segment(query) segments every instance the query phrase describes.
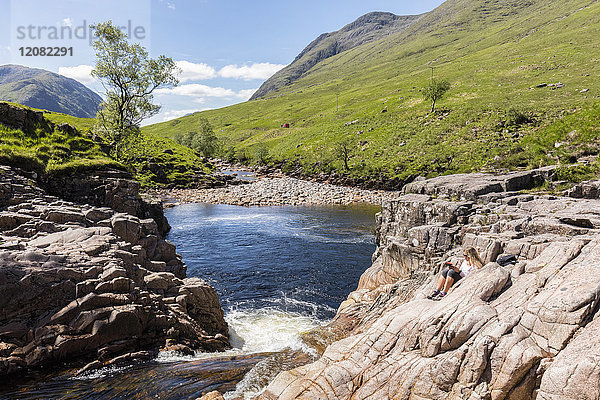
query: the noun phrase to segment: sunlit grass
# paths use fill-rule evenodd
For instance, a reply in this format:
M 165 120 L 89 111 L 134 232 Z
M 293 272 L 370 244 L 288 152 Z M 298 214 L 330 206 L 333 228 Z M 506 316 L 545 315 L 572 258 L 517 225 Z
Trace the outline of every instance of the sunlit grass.
M 195 131 L 198 118 L 207 118 L 226 147 L 235 146 L 238 154 L 245 152 L 250 159 L 261 145 L 266 145 L 273 160 L 298 160 L 311 172 L 342 170 L 343 162 L 335 157 L 335 144 L 348 139 L 354 146 L 349 168 L 352 175 L 365 176 L 383 173 L 392 178 L 409 179 L 419 175 L 430 176 L 449 173 L 537 167 L 541 165 L 570 162 L 583 154 L 598 154 L 598 130 L 594 128 L 599 117 L 600 69 L 597 39 L 600 35 L 600 4 L 582 0 L 535 2 L 523 0 L 457 0 L 446 3 L 407 32 L 355 48 L 323 61 L 298 81 L 262 99 L 220 109 L 202 112 L 145 128 L 145 132 L 171 137 L 177 132 Z M 439 102 L 437 114 L 429 114 L 430 104 L 423 100 L 420 91 L 431 77 L 431 65 L 436 76 L 453 84 L 447 97 Z M 529 116 L 527 121 L 513 123 L 514 112 Z M 565 86 L 536 86 L 560 82 Z M 282 123 L 291 123 L 291 129 L 280 128 Z M 581 133 L 567 136 L 573 129 Z

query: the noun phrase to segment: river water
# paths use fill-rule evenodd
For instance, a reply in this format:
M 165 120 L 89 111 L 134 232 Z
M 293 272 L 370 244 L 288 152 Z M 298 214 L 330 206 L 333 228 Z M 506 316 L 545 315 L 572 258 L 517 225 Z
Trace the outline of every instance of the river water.
M 370 266 L 375 245 L 374 233 L 376 206 L 329 207 L 243 207 L 223 205 L 187 204 L 164 211 L 173 228 L 167 238 L 175 243 L 188 267 L 187 275 L 204 278 L 216 288 L 230 328 L 230 339 L 234 349 L 223 354 L 197 354 L 191 357 L 161 352 L 156 360 L 117 369 L 107 368 L 75 379 L 71 371 L 46 373 L 42 371 L 2 384 L 0 399 L 193 399 L 210 390 L 226 391 L 229 398 L 236 396 L 248 397 L 260 391 L 274 372 L 273 366 L 293 367 L 298 359 L 315 352 L 302 343 L 297 334 L 327 323 L 335 314 L 336 308 L 356 286 L 363 271 Z

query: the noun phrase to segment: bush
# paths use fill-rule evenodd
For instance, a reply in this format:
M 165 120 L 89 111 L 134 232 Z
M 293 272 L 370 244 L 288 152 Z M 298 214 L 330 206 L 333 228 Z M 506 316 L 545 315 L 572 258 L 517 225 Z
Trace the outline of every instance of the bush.
M 269 152 L 267 147 L 263 144 L 260 144 L 256 149 L 254 153 L 254 158 L 257 163 L 263 165 L 267 164 L 269 159 Z
M 532 122 L 532 119 L 528 113 L 513 107 L 507 111 L 506 118 L 506 124 L 509 126 L 518 126 Z

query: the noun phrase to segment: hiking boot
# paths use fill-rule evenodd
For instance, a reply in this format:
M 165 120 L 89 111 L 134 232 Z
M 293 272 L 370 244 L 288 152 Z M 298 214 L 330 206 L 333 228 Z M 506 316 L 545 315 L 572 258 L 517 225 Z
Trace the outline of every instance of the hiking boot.
M 440 292 L 440 291 L 436 289 L 437 290 L 434 290 L 428 297 L 427 295 L 427 299 L 431 299 L 430 300 L 437 296 Z
M 432 300 L 437 301 L 439 301 L 445 297 L 447 295 L 443 292 L 439 292 Z

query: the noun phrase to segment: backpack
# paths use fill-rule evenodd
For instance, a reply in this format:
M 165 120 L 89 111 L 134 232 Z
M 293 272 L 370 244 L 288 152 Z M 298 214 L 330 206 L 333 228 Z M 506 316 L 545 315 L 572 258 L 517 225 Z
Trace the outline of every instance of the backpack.
M 516 255 L 504 255 L 499 257 L 498 257 L 496 261 L 499 265 L 504 266 L 505 266 L 513 264 L 513 265 L 517 263 L 517 259 Z

